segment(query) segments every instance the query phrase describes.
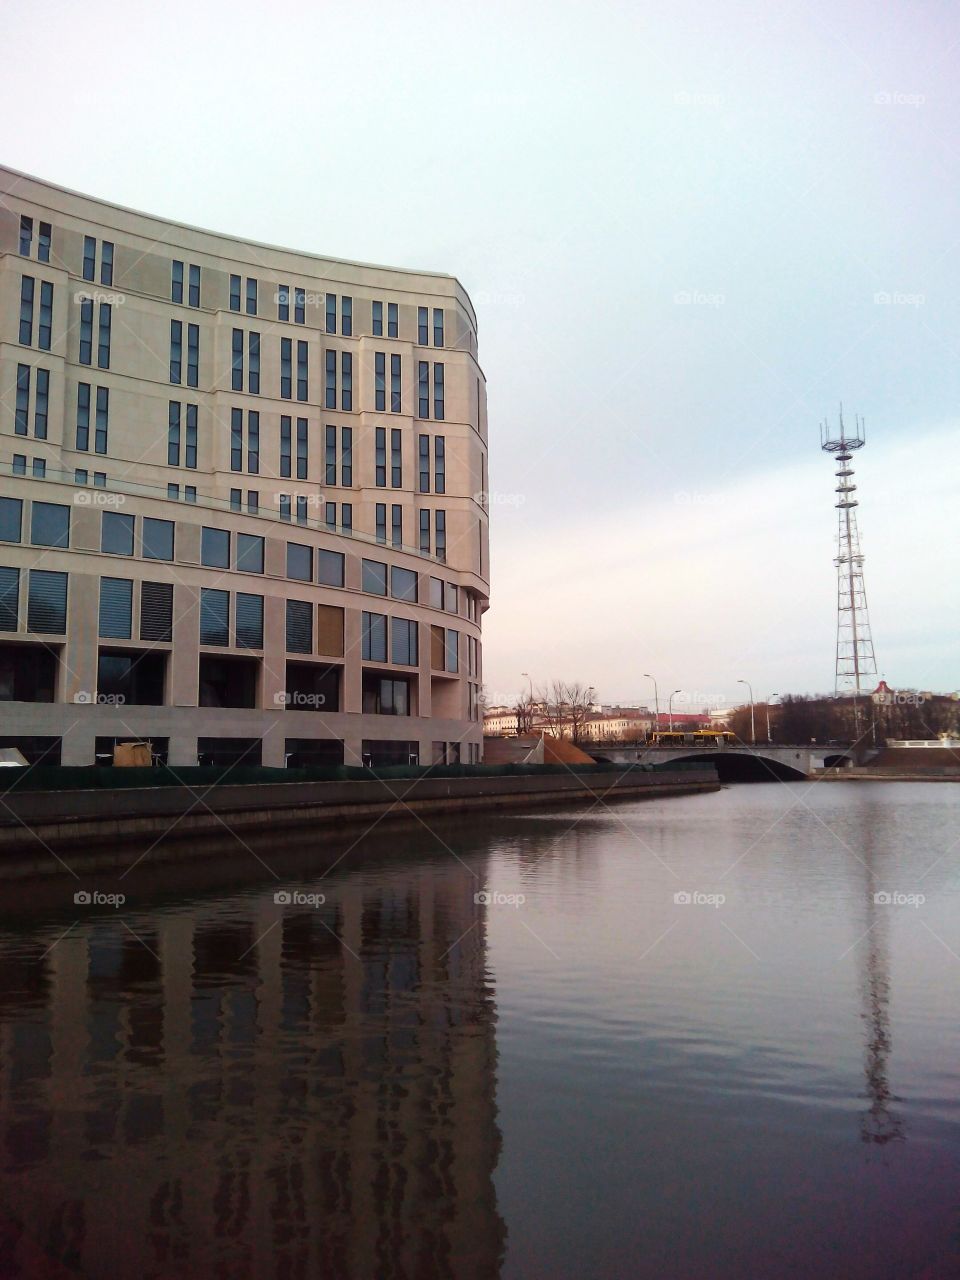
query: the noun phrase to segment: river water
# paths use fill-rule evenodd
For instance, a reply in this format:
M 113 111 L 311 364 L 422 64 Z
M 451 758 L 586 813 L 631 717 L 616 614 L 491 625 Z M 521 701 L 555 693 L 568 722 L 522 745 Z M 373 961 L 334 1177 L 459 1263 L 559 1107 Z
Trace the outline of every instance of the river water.
M 0 1275 L 32 1277 L 578 1277 L 942 1277 L 960 1275 L 960 788 L 950 784 L 799 783 L 731 786 L 714 795 L 376 829 L 364 838 L 318 834 L 224 844 L 222 856 L 195 868 L 72 879 L 0 890 Z M 75 893 L 124 893 L 122 905 L 74 903 Z

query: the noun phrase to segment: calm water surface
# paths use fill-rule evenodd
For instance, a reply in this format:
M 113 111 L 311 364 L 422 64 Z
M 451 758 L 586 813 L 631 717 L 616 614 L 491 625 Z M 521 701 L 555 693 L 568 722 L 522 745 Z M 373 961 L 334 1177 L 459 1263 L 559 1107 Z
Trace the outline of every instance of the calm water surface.
M 944 784 L 805 784 L 736 786 L 715 795 L 451 823 L 332 840 L 323 834 L 231 846 L 184 882 L 184 870 L 0 888 L 0 1276 L 49 1277 L 728 1277 L 947 1277 L 960 1275 L 960 787 Z M 127 894 L 122 907 L 74 905 L 76 889 Z M 275 902 L 277 891 L 323 896 L 324 901 Z

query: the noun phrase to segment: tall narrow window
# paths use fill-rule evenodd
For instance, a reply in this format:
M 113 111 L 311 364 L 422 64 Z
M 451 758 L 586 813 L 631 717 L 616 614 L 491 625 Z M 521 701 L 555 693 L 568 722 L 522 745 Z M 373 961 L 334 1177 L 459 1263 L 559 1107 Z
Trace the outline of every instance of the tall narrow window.
M 33 218 L 26 215 L 21 215 L 20 220 L 19 245 L 19 252 L 21 256 L 30 257 L 32 250 L 33 226 Z
M 337 296 L 334 294 L 327 294 L 325 301 L 325 318 L 326 332 L 334 335 L 337 331 L 336 321 L 337 317 L 336 309 L 337 305 Z
M 352 336 L 352 298 L 345 296 L 341 298 L 341 333 L 345 336 Z
M 418 361 L 418 417 L 425 419 L 429 418 L 429 363 L 425 361 Z
M 434 308 L 433 313 L 433 345 L 436 347 L 444 347 L 444 313 L 442 308 Z
M 397 548 L 402 547 L 403 542 L 402 531 L 402 504 L 392 504 L 392 511 L 391 521 L 392 533 L 392 545 Z
M 373 336 L 383 336 L 383 305 L 382 301 L 373 300 L 372 305 L 371 324 Z
M 90 385 L 85 383 L 78 383 L 76 438 L 76 450 L 81 451 L 89 451 L 90 404 Z
M 445 511 L 438 509 L 435 513 L 435 557 L 442 562 L 446 562 L 446 534 Z
M 79 350 L 79 362 L 84 365 L 92 365 L 93 310 L 94 306 L 92 299 L 84 299 L 80 305 Z
M 434 467 L 435 493 L 440 494 L 445 494 L 445 436 L 436 436 L 434 440 Z
M 297 418 L 297 479 L 307 479 L 308 469 L 308 423 L 306 418 Z
M 298 340 L 297 345 L 297 400 L 303 402 L 308 401 L 308 343 L 303 340 Z
M 182 323 L 178 320 L 170 320 L 170 348 L 169 379 L 172 384 L 181 384 L 182 346 Z
M 242 471 L 243 449 L 243 410 L 234 407 L 231 411 L 231 442 L 230 463 L 231 471 L 236 472 Z
M 230 277 L 230 290 L 229 305 L 231 311 L 239 312 L 241 309 L 241 276 L 232 274 Z
M 385 353 L 381 352 L 375 352 L 375 411 L 384 412 L 386 408 Z
M 352 536 L 353 528 L 353 508 L 351 503 L 341 503 L 341 530 L 347 536 Z
M 419 549 L 422 554 L 429 555 L 430 551 L 431 534 L 430 515 L 429 510 L 420 510 L 419 515 Z
M 286 494 L 281 494 L 279 497 L 279 512 L 281 521 L 289 522 L 291 519 L 291 496 Z
M 19 344 L 28 346 L 32 344 L 34 293 L 34 278 L 22 275 L 21 282 L 20 314 L 19 323 Z
M 199 266 L 191 264 L 189 268 L 189 294 L 188 299 L 190 307 L 199 308 L 201 303 L 200 288 L 201 270 Z
M 98 368 L 109 369 L 110 359 L 110 349 L 112 310 L 111 305 L 106 303 L 100 303 L 98 321 Z
M 232 329 L 232 389 L 236 391 L 242 391 L 243 387 L 243 331 L 239 329 Z
M 52 231 L 50 223 L 40 222 L 39 225 L 38 248 L 38 260 L 42 262 L 49 262 L 50 258 Z
M 398 303 L 388 303 L 388 329 L 387 336 L 394 338 L 398 337 Z
M 439 421 L 444 420 L 444 367 L 443 363 L 434 363 L 434 417 Z
M 387 537 L 387 508 L 385 503 L 377 503 L 375 506 L 375 534 L 377 543 L 386 543 Z
M 225 646 L 229 645 L 229 609 L 230 595 L 228 591 L 201 587 L 200 610 L 200 627 L 199 640 L 201 645 Z
M 103 241 L 101 244 L 101 260 L 100 283 L 107 286 L 112 286 L 113 282 L 113 272 L 114 246 L 112 242 Z
M 336 351 L 328 349 L 325 354 L 325 407 L 329 409 L 336 409 Z
M 430 493 L 430 459 L 429 436 L 421 433 L 418 437 L 418 490 L 422 493 Z
M 198 428 L 197 424 L 198 406 L 194 404 L 188 404 L 186 408 L 186 427 L 185 464 L 188 469 L 197 469 L 197 463 Z
M 247 428 L 248 432 L 247 449 L 247 471 L 252 474 L 258 474 L 259 470 L 259 412 L 249 410 Z
M 102 638 L 130 639 L 132 634 L 132 604 L 133 580 L 108 577 L 101 577 L 100 582 L 99 621 L 98 635 Z
M 294 294 L 294 321 L 298 324 L 305 324 L 305 292 L 303 288 L 297 287 Z
M 41 282 L 40 291 L 38 330 L 38 345 L 41 350 L 51 350 L 51 345 L 53 301 L 53 284 L 48 282 Z M 109 361 L 109 305 L 101 304 L 101 325 L 105 305 L 107 313 L 107 364 L 100 367 L 108 367 Z
M 306 495 L 297 495 L 296 500 L 296 518 L 298 523 L 304 525 L 308 523 L 307 508 L 307 499 Z
M 418 306 L 418 345 L 428 345 L 428 308 L 424 306 Z
M 285 284 L 280 284 L 277 289 L 278 316 L 278 320 L 283 321 L 289 321 L 289 299 L 290 293 L 289 286 Z
M 254 278 L 247 278 L 246 283 L 246 313 L 250 315 L 257 315 L 257 280 Z
M 249 354 L 248 389 L 251 394 L 259 394 L 260 388 L 260 333 L 251 331 L 249 337 L 248 350 Z
M 49 371 L 42 368 L 37 368 L 36 393 L 34 419 L 34 434 L 37 439 L 46 439 L 47 435 L 49 400 Z
M 341 430 L 341 486 L 352 487 L 352 444 L 353 428 L 344 426 Z
M 391 357 L 391 413 L 401 413 L 401 356 L 394 353 Z
M 324 505 L 324 517 L 326 526 L 331 529 L 336 529 L 336 503 L 327 501 Z
M 386 487 L 386 429 L 378 426 L 375 430 L 375 482 L 377 487 Z
M 238 592 L 235 601 L 235 639 L 237 648 L 263 649 L 263 607 L 264 601 L 262 595 Z
M 288 338 L 281 338 L 280 345 L 281 349 L 280 356 L 280 396 L 284 399 L 292 399 L 292 340 Z
M 187 371 L 187 385 L 194 388 L 198 387 L 199 373 L 199 326 L 195 324 L 188 324 Z
M 85 236 L 82 269 L 83 279 L 91 282 L 95 280 L 96 246 L 96 242 L 95 238 L 89 236 Z
M 98 387 L 96 394 L 95 434 L 95 453 L 100 454 L 106 454 L 108 443 L 109 395 L 109 389 L 104 387 Z
M 279 474 L 281 478 L 292 478 L 292 417 L 283 415 L 280 420 L 280 459 Z
M 336 449 L 336 427 L 327 425 L 325 429 L 324 463 L 325 479 L 325 484 L 335 486 L 337 482 Z
M 168 437 L 167 464 L 171 466 L 180 466 L 181 438 L 181 406 L 179 402 L 170 401 L 169 405 L 168 418 Z
M 31 371 L 30 366 L 18 364 L 17 371 L 16 403 L 15 410 L 15 434 L 25 436 L 29 434 L 29 408 Z
M 184 270 L 184 263 L 181 261 L 173 260 L 171 266 L 171 300 L 175 303 L 183 303 Z
M 395 488 L 402 487 L 402 435 L 400 429 L 391 429 L 391 486 Z
M 352 354 L 348 352 L 342 352 L 341 359 L 341 408 L 345 411 L 352 411 Z

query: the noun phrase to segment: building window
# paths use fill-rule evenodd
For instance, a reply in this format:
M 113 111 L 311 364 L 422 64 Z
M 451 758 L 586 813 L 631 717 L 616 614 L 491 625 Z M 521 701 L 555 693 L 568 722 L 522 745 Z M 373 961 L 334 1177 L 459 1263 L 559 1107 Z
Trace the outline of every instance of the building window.
M 388 303 L 388 331 L 387 336 L 393 338 L 398 338 L 398 303 Z
M 385 352 L 375 352 L 375 411 L 384 413 L 386 408 L 385 373 Z
M 133 584 L 131 580 L 108 577 L 101 577 L 100 582 L 99 625 L 98 635 L 102 638 L 130 639 L 132 635 L 132 610 Z
M 112 309 L 110 304 L 100 303 L 98 321 L 98 368 L 109 369 L 110 359 L 110 349 Z
M 352 411 L 352 354 L 348 352 L 341 352 L 341 407 L 343 411 Z M 302 398 L 306 398 L 305 394 Z
M 378 503 L 375 506 L 375 536 L 378 543 L 386 543 L 386 504 Z
M 232 329 L 232 389 L 236 391 L 242 391 L 243 387 L 243 331 L 239 329 Z
M 104 387 L 96 387 L 95 437 L 94 446 L 96 454 L 107 454 L 109 415 L 109 389 Z
M 66 634 L 67 580 L 68 576 L 65 572 L 31 569 L 29 573 L 27 629 L 32 632 L 55 634 Z
M 325 429 L 324 456 L 324 464 L 325 484 L 335 486 L 337 482 L 336 449 L 336 427 L 328 425 Z
M 79 363 L 85 365 L 92 365 L 93 306 L 92 300 L 85 299 L 80 303 L 79 350 Z
M 341 298 L 341 333 L 345 336 L 352 336 L 352 298 L 345 296 Z
M 337 526 L 336 521 L 336 503 L 327 501 L 324 505 L 324 516 L 325 522 L 328 528 L 335 530 Z
M 392 529 L 392 545 L 398 548 L 402 546 L 402 506 L 399 504 L 393 504 L 391 521 Z
M 231 488 L 229 501 L 231 511 L 238 512 L 242 510 L 242 490 L 238 488 Z
M 445 642 L 444 646 L 445 664 L 445 671 L 456 674 L 459 670 L 458 646 L 459 633 L 453 629 L 445 629 Z
M 247 278 L 246 285 L 246 314 L 255 316 L 257 313 L 257 280 L 253 278 Z
M 444 313 L 442 308 L 434 308 L 433 313 L 433 345 L 436 347 L 444 347 Z
M 280 459 L 279 470 L 280 478 L 292 478 L 292 417 L 283 415 L 280 420 Z
M 232 274 L 230 277 L 230 294 L 229 305 L 231 311 L 238 312 L 241 310 L 241 276 Z
M 33 501 L 31 512 L 31 541 L 34 545 L 61 548 L 67 548 L 69 544 L 70 508 L 65 505 Z
M 385 615 L 362 611 L 361 618 L 362 660 L 370 661 L 387 662 L 387 619 Z
M 444 365 L 441 363 L 434 363 L 434 417 L 439 421 L 444 420 Z
M 17 475 L 26 475 L 26 455 L 14 454 L 12 457 L 12 474 Z
M 20 315 L 19 322 L 19 344 L 27 346 L 32 345 L 34 290 L 35 281 L 32 277 L 22 276 L 21 281 Z
M 397 354 L 391 354 L 391 413 L 401 413 L 401 356 Z
M 446 536 L 445 511 L 438 509 L 435 513 L 435 555 L 438 560 L 442 562 L 446 562 Z
M 418 417 L 425 419 L 429 417 L 429 363 L 425 361 L 418 361 Z
M 134 552 L 135 516 L 131 515 L 104 511 L 101 518 L 101 552 L 105 554 L 132 556 Z
M 292 340 L 288 338 L 281 338 L 280 347 L 280 396 L 284 399 L 292 399 Z
M 327 294 L 325 301 L 325 318 L 326 332 L 329 334 L 335 334 L 337 330 L 336 325 L 336 316 L 337 296 L 334 294 Z
M 375 482 L 377 487 L 386 487 L 386 429 L 378 426 L 375 430 Z
M 264 553 L 265 539 L 261 536 L 237 533 L 237 560 L 236 567 L 238 571 L 261 574 L 264 572 Z
M 76 450 L 81 451 L 89 451 L 90 400 L 90 384 L 78 383 L 76 440 Z
M 51 224 L 43 222 L 39 222 L 38 250 L 38 260 L 42 262 L 50 262 L 50 256 L 52 235 Z
M 158 642 L 171 642 L 173 622 L 172 617 L 173 595 L 173 584 L 143 581 L 140 590 L 140 639 Z
M 49 393 L 49 371 L 41 368 L 37 370 L 37 378 L 34 423 L 34 434 L 36 439 L 47 439 Z
M 429 436 L 421 433 L 418 437 L 418 488 L 420 493 L 430 493 L 430 459 Z
M 200 603 L 200 644 L 215 646 L 227 646 L 229 642 L 229 592 L 225 590 L 206 588 L 201 588 Z
M 169 379 L 172 384 L 180 384 L 181 380 L 182 348 L 182 323 L 177 320 L 171 320 L 170 327 L 170 346 Z
M 280 494 L 278 499 L 279 503 L 279 513 L 281 521 L 287 522 L 291 522 L 291 495 L 287 494 Z
M 19 625 L 19 569 L 7 567 L 0 567 L 0 631 L 7 632 L 17 632 Z
M 344 584 L 344 563 L 345 559 L 342 553 L 319 549 L 317 555 L 318 582 L 322 585 L 342 588 Z
M 143 517 L 141 533 L 141 544 L 143 558 L 164 561 L 172 561 L 174 557 L 174 522 L 171 520 Z
M 307 505 L 307 497 L 304 495 L 297 495 L 296 500 L 296 519 L 299 524 L 304 525 L 308 524 Z
M 250 474 L 259 474 L 259 411 L 248 411 L 247 420 L 247 469 Z
M 382 301 L 373 300 L 372 305 L 372 332 L 373 336 L 383 336 L 383 305 Z
M 101 244 L 101 263 L 100 284 L 108 286 L 112 286 L 113 282 L 113 272 L 114 246 L 112 242 L 103 241 Z
M 288 542 L 286 567 L 287 577 L 298 581 L 313 582 L 312 548 L 308 545 Z
M 325 353 L 325 407 L 329 409 L 336 409 L 336 351 L 328 349 Z
M 352 442 L 353 428 L 344 426 L 341 430 L 341 486 L 346 487 L 352 487 Z
M 32 473 L 35 478 L 45 478 L 46 474 L 46 459 L 34 457 L 32 465 Z
M 297 479 L 307 479 L 308 471 L 308 420 L 304 418 L 297 418 Z
M 391 431 L 391 487 L 397 488 L 402 487 L 402 432 L 394 427 Z
M 434 469 L 435 493 L 440 494 L 445 494 L 445 437 L 437 435 L 434 439 Z
M 297 344 L 297 400 L 303 402 L 308 401 L 308 343 L 300 339 Z
M 419 549 L 422 555 L 430 555 L 431 533 L 430 514 L 429 510 L 422 509 L 419 513 Z
M 305 292 L 303 288 L 296 287 L 294 297 L 295 301 L 294 310 L 294 322 L 301 325 L 305 323 Z
M 352 518 L 353 514 L 352 504 L 348 503 L 341 503 L 341 531 L 346 536 L 352 536 L 353 528 Z
M 428 345 L 428 308 L 425 306 L 418 306 L 418 344 L 424 346 Z
M 263 649 L 263 622 L 264 600 L 262 595 L 238 592 L 235 601 L 235 643 L 238 648 Z
M 286 652 L 309 654 L 313 652 L 313 612 L 311 603 L 306 601 L 286 600 Z
M 280 284 L 277 290 L 278 320 L 283 321 L 289 321 L 289 286 L 285 284 Z
M 40 291 L 38 332 L 38 349 L 50 351 L 51 347 L 53 300 L 53 285 L 48 282 L 41 282 Z M 107 340 L 109 345 L 109 313 L 107 323 L 108 327 Z M 101 305 L 101 318 L 103 311 L 103 305 Z
M 185 485 L 184 488 L 184 500 L 189 503 L 196 503 L 197 497 L 197 490 L 195 486 Z
M 186 429 L 185 466 L 189 469 L 197 469 L 197 453 L 198 431 L 197 422 L 198 406 L 194 404 L 187 404 L 186 409 Z
M 175 303 L 183 303 L 184 270 L 184 263 L 181 261 L 173 260 L 171 264 L 171 300 Z
M 249 350 L 248 391 L 252 394 L 259 394 L 260 388 L 260 333 L 251 331 L 248 336 Z
M 364 558 L 362 564 L 361 588 L 364 593 L 382 596 L 387 596 L 387 567 L 385 563 Z
M 201 532 L 201 564 L 206 567 L 211 567 L 227 569 L 230 567 L 230 532 L 212 527 L 203 526 Z
M 20 215 L 20 222 L 19 245 L 19 252 L 21 256 L 30 257 L 32 250 L 33 226 L 33 221 L 32 217 L 25 215 Z
M 20 543 L 21 539 L 22 517 L 22 500 L 8 497 L 0 497 L 0 541 L 15 543 Z
M 95 238 L 88 236 L 84 236 L 84 245 L 82 271 L 83 279 L 91 282 L 95 280 L 96 246 L 96 242 Z
M 378 676 L 373 673 L 365 673 L 363 677 L 362 690 L 362 705 L 364 713 L 387 715 L 409 715 L 409 682 L 405 679 L 400 679 Z
M 242 472 L 243 447 L 243 411 L 238 408 L 231 408 L 231 427 L 230 466 L 232 472 Z
M 15 434 L 25 436 L 29 435 L 29 411 L 31 366 L 18 364 L 17 371 L 15 414 Z
M 418 574 L 411 570 L 397 566 L 392 566 L 390 573 L 390 593 L 393 598 L 413 603 L 417 603 L 418 595 Z
M 199 366 L 199 325 L 189 323 L 188 328 L 187 385 L 194 388 L 198 387 Z
M 188 298 L 189 306 L 193 308 L 199 308 L 201 304 L 201 270 L 200 266 L 191 264 L 189 268 L 189 294 Z
M 88 469 L 75 468 L 74 477 L 74 483 L 78 485 L 88 485 Z
M 391 621 L 391 662 L 398 665 L 417 666 L 419 661 L 418 650 L 418 627 L 415 621 L 393 617 Z

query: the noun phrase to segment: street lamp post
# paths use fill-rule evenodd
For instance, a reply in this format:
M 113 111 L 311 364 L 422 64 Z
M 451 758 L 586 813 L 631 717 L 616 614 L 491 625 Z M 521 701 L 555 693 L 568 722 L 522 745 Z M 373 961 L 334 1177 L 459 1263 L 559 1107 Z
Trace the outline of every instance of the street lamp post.
M 770 706 L 773 699 L 780 695 L 774 693 L 769 696 L 766 705 L 766 719 L 767 741 L 768 743 L 772 743 L 773 739 L 772 740 L 770 717 Z
M 533 726 L 533 691 L 532 678 L 529 673 L 523 672 L 522 677 L 527 678 L 529 682 L 529 697 L 527 705 L 527 711 L 524 717 L 525 722 L 529 718 L 530 723 L 525 725 L 524 731 L 532 730 Z
M 736 682 L 745 684 L 749 690 L 751 714 L 751 745 L 756 745 L 755 726 L 755 707 L 752 686 L 749 681 L 739 678 Z
M 654 728 L 655 732 L 659 730 L 659 704 L 657 683 L 654 677 L 648 673 L 644 673 L 644 678 L 649 678 L 653 682 L 655 695 L 655 723 Z
M 669 731 L 673 733 L 672 705 L 673 697 L 682 692 L 682 690 L 677 689 L 670 694 L 668 706 L 669 722 Z

